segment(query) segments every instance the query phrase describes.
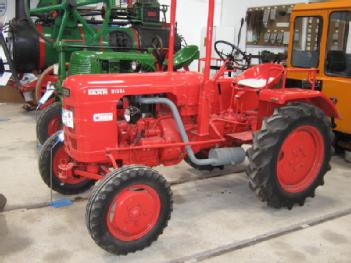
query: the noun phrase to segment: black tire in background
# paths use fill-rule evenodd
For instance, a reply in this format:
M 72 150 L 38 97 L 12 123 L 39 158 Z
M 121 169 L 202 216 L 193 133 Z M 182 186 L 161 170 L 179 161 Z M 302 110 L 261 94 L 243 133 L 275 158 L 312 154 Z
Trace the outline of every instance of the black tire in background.
M 60 132 L 57 132 L 48 139 L 44 144 L 40 152 L 39 157 L 39 171 L 43 181 L 49 187 L 51 187 L 51 171 L 52 173 L 52 189 L 64 195 L 73 195 L 81 193 L 86 191 L 92 187 L 96 181 L 83 178 L 78 178 L 72 177 L 70 181 L 65 182 L 60 179 L 55 172 L 55 168 L 50 165 L 54 166 L 55 162 L 55 158 L 65 158 L 69 159 L 69 157 L 64 155 L 61 151 L 64 151 L 64 143 L 59 140 L 58 137 Z M 59 160 L 56 161 L 59 162 Z
M 37 138 L 40 144 L 44 144 L 47 139 L 57 131 L 62 129 L 62 122 L 61 117 L 62 111 L 60 102 L 56 102 L 50 105 L 41 112 L 40 112 L 36 125 L 36 132 Z

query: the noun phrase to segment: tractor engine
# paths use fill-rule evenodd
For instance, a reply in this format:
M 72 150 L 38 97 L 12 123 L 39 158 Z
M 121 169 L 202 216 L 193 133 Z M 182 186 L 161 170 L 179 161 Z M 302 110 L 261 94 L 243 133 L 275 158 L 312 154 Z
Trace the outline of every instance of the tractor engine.
M 151 166 L 156 166 L 161 163 L 165 165 L 173 165 L 178 163 L 184 159 L 185 155 L 182 147 L 170 147 L 159 149 L 152 147 L 159 147 L 166 144 L 173 143 L 180 143 L 181 139 L 177 130 L 176 124 L 171 115 L 157 118 L 142 118 L 134 124 L 126 121 L 118 121 L 118 130 L 120 147 L 139 146 L 149 148 L 145 151 L 135 151 L 133 159 L 138 163 L 147 163 Z
M 141 105 L 135 102 L 135 97 L 128 98 L 130 99 L 124 98 L 118 103 L 117 110 L 117 122 L 118 140 L 120 147 L 147 147 L 148 151 L 135 151 L 133 159 L 138 163 L 146 162 L 153 166 L 162 163 L 165 165 L 173 165 L 179 163 L 185 156 L 183 147 L 170 147 L 159 149 L 160 145 L 163 145 L 171 143 L 181 143 L 182 141 L 175 121 L 171 113 L 165 108 L 153 105 Z

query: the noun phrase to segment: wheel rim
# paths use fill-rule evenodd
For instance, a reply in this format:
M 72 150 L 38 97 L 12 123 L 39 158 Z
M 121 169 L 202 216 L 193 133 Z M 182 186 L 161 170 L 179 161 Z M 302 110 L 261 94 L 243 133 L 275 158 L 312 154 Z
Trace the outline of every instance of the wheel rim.
M 292 131 L 284 141 L 278 156 L 277 169 L 277 176 L 280 184 L 284 191 L 292 193 L 300 192 L 306 190 L 314 182 L 318 175 L 322 166 L 324 159 L 324 142 L 323 137 L 320 132 L 316 127 L 306 125 L 299 127 Z
M 48 126 L 48 136 L 50 136 L 54 134 L 59 130 L 60 130 L 61 125 L 61 121 L 60 116 L 57 116 L 55 117 L 49 121 Z
M 53 162 L 53 174 L 61 183 L 66 184 L 70 184 L 72 185 L 81 183 L 87 179 L 83 177 L 76 177 L 67 175 L 64 178 L 59 176 L 60 171 L 59 166 L 63 164 L 67 164 L 72 160 L 66 152 L 63 144 L 62 143 L 57 147 L 59 147 L 54 154 L 52 162 Z
M 147 185 L 141 184 L 136 184 L 127 187 L 116 195 L 109 207 L 106 219 L 109 232 L 117 239 L 123 241 L 133 241 L 141 238 L 151 231 L 156 224 L 160 213 L 160 199 L 158 194 L 154 189 Z

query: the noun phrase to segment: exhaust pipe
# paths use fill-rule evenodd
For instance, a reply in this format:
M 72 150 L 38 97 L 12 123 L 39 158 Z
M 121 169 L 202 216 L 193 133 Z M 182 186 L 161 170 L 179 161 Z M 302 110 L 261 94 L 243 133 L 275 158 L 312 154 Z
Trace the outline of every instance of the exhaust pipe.
M 199 166 L 205 166 L 209 165 L 213 166 L 232 165 L 237 165 L 241 163 L 245 160 L 246 154 L 244 149 L 240 147 L 230 148 L 218 148 L 210 150 L 208 159 L 198 159 L 195 155 L 190 145 L 186 145 L 185 148 L 187 154 L 190 160 L 195 164 Z M 141 104 L 165 104 L 170 108 L 175 121 L 182 140 L 185 144 L 189 143 L 189 139 L 186 132 L 184 125 L 182 121 L 178 110 L 175 104 L 170 100 L 166 98 L 139 98 L 137 101 Z
M 30 4 L 30 0 L 16 0 L 15 5 L 16 3 L 15 12 L 15 16 L 16 20 L 25 19 L 26 19 L 25 8 L 25 1 L 27 1 L 28 5 L 29 8 Z

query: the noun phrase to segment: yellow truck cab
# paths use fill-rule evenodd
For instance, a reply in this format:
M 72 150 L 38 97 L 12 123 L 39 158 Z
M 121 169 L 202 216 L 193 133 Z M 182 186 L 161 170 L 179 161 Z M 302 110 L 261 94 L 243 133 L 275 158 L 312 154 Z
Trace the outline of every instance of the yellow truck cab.
M 341 116 L 341 120 L 335 120 L 335 130 L 338 146 L 348 151 L 351 151 L 351 1 L 339 1 L 337 2 L 332 2 L 295 5 L 291 17 L 288 67 L 310 68 L 314 68 L 318 69 L 318 88 L 327 96 L 334 101 Z M 303 80 L 306 78 L 302 74 L 294 73 L 289 74 L 289 84 L 306 88 L 310 85 Z

